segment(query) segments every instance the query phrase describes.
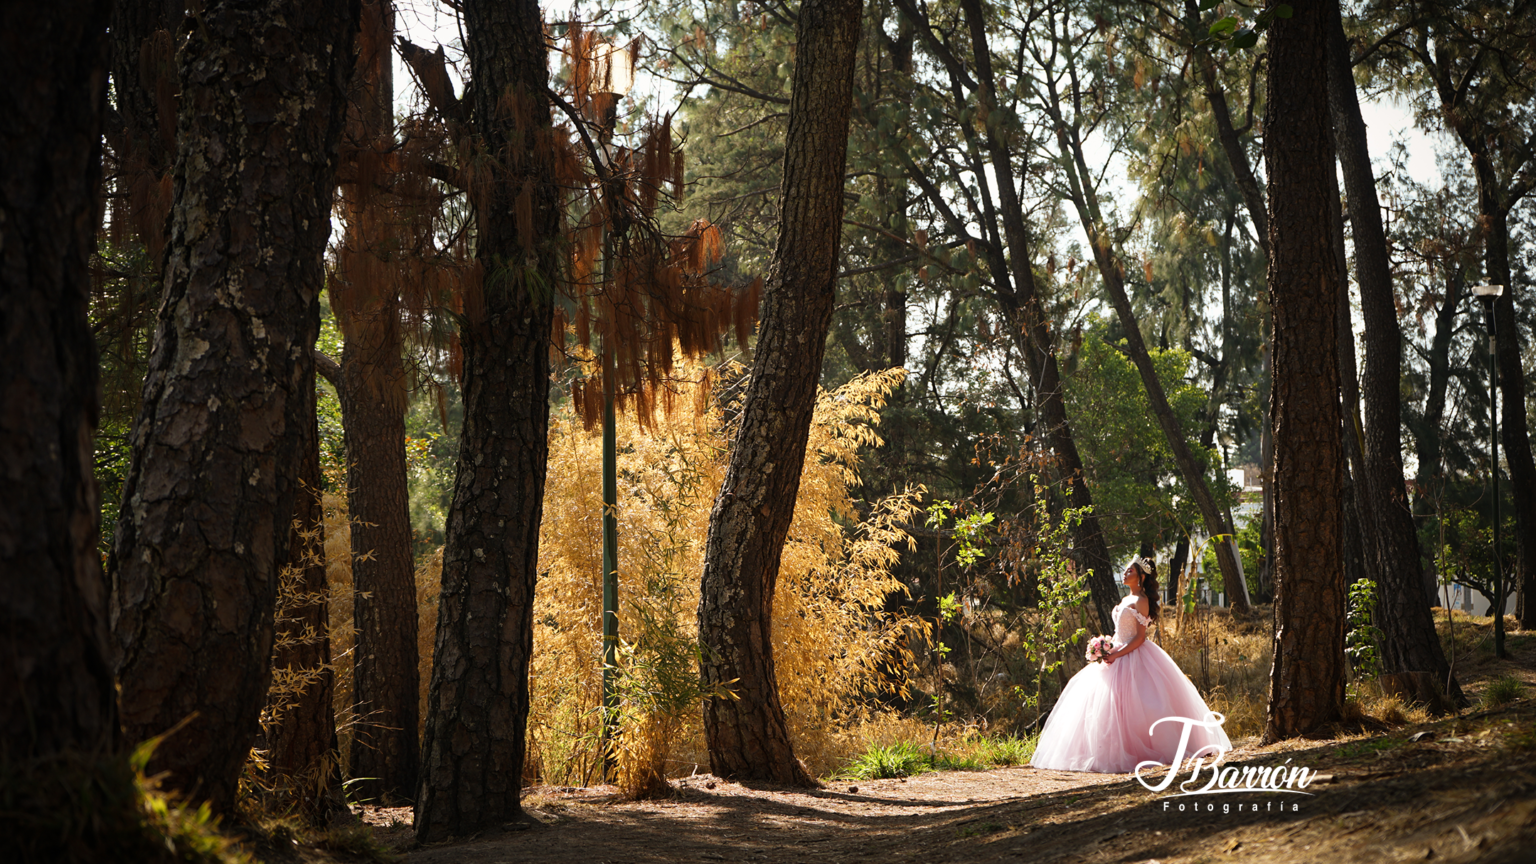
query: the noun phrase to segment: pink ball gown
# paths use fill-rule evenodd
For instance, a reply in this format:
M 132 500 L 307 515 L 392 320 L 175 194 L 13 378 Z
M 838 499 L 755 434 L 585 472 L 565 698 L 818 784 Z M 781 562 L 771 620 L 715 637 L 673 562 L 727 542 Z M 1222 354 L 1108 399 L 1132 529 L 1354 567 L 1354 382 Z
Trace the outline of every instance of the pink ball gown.
M 1194 686 L 1165 651 L 1148 638 L 1135 650 L 1116 659 L 1115 663 L 1092 662 L 1068 682 L 1041 732 L 1031 763 L 1036 768 L 1106 773 L 1130 773 L 1144 760 L 1168 765 L 1178 754 L 1185 725 L 1189 725 L 1189 737 L 1182 756 L 1207 755 L 1231 748 L 1230 740 L 1218 724 L 1207 727 L 1169 721 L 1152 729 L 1153 723 L 1168 716 L 1208 722 L 1208 708 Z M 1135 607 L 1136 595 L 1128 595 L 1114 610 L 1116 649 L 1128 644 L 1137 634 L 1137 620 L 1148 623 Z

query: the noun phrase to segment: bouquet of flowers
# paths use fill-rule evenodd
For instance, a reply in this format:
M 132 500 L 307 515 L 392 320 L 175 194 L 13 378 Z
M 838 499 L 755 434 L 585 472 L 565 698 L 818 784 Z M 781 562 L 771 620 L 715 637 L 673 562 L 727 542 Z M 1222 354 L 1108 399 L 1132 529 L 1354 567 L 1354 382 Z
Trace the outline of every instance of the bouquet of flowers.
M 1085 657 L 1090 662 L 1100 662 L 1114 650 L 1113 638 L 1107 635 L 1101 635 L 1093 638 L 1088 642 Z

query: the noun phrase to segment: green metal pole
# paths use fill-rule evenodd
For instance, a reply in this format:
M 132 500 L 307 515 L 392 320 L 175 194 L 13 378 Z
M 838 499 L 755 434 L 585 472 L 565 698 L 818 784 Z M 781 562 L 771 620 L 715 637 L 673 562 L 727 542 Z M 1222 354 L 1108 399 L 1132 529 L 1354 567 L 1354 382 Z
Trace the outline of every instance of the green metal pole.
M 614 682 L 618 633 L 618 574 L 615 410 L 612 357 L 604 344 L 604 403 L 602 457 L 603 530 L 602 539 L 603 593 L 603 702 L 605 709 L 605 739 L 617 705 Z

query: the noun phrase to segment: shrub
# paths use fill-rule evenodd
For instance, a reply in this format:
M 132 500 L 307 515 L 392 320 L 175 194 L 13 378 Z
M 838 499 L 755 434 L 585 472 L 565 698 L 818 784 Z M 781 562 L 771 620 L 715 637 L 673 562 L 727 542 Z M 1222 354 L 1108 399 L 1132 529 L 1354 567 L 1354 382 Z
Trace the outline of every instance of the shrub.
M 1524 694 L 1524 685 L 1522 681 L 1512 675 L 1504 675 L 1490 682 L 1485 689 L 1481 700 L 1484 707 L 1489 708 L 1499 707 L 1522 698 Z
M 829 771 L 856 749 L 857 729 L 875 715 L 874 696 L 906 688 L 912 659 L 908 641 L 927 632 L 919 618 L 883 611 L 886 598 L 905 589 L 889 572 L 908 537 L 898 526 L 914 518 L 917 492 L 901 493 L 877 504 L 862 521 L 847 492 L 859 480 L 860 448 L 881 444 L 874 429 L 886 394 L 900 382 L 900 369 L 858 378 L 818 399 L 789 539 L 784 549 L 775 597 L 773 638 L 777 681 L 792 743 L 813 774 Z M 624 794 L 660 793 L 658 778 L 705 763 L 700 726 L 696 610 L 710 508 L 723 479 L 729 437 L 722 411 L 710 404 L 707 376 L 694 367 L 697 383 L 674 385 L 672 414 L 659 416 L 644 430 L 631 417 L 618 417 L 620 617 L 620 731 L 612 745 Z M 529 725 L 530 771 L 548 783 L 585 785 L 602 774 L 601 727 L 601 442 L 569 411 L 551 419 L 549 467 L 541 535 Z

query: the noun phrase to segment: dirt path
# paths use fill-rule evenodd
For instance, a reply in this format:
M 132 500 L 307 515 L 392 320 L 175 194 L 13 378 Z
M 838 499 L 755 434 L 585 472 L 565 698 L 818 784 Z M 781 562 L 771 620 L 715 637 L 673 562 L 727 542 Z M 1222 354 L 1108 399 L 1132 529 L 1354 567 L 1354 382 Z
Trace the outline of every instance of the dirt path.
M 676 797 L 656 802 L 614 803 L 604 789 L 536 788 L 524 794 L 533 821 L 519 829 L 489 833 L 459 842 L 416 848 L 408 827 L 379 828 L 380 839 L 406 852 L 409 864 L 520 862 L 643 864 L 650 862 L 935 862 L 1029 861 L 1034 862 L 1328 862 L 1447 861 L 1536 862 L 1536 702 L 1526 699 L 1499 710 L 1401 728 L 1388 734 L 1258 747 L 1250 740 L 1227 757 L 1230 764 L 1308 766 L 1321 774 L 1305 795 L 1248 792 L 1176 797 L 1152 792 L 1126 777 L 1007 768 L 984 772 L 939 772 L 901 780 L 840 782 L 812 792 L 750 787 L 702 776 L 676 782 Z M 380 826 L 409 819 L 408 811 L 375 810 L 368 820 Z

